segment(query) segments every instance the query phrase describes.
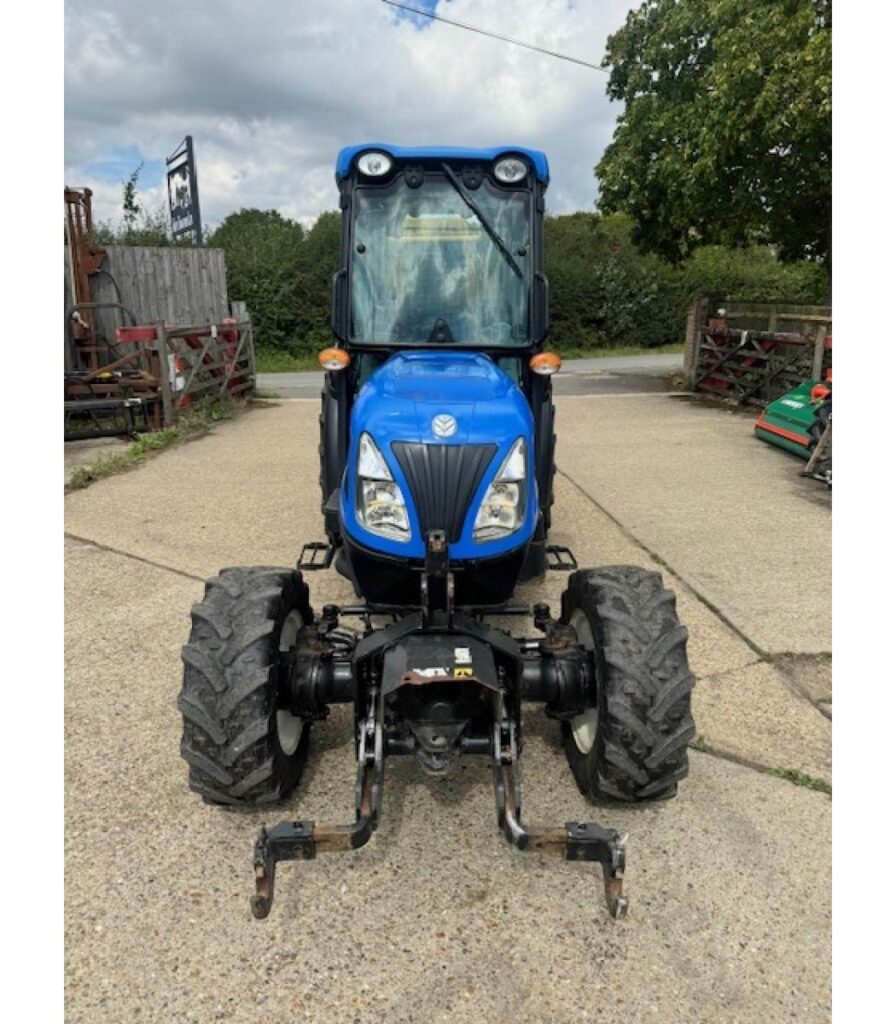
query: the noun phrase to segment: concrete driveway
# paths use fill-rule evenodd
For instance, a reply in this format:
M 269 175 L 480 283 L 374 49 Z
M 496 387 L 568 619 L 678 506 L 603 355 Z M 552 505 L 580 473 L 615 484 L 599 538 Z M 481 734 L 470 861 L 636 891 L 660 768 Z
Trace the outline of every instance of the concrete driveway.
M 699 746 L 677 800 L 655 806 L 590 808 L 576 791 L 560 747 L 558 726 L 535 712 L 526 716 L 525 808 L 532 823 L 591 818 L 630 831 L 627 921 L 613 924 L 602 905 L 598 873 L 586 866 L 511 851 L 495 829 L 491 785 L 485 759 L 468 758 L 447 780 L 430 780 L 401 760 L 388 763 L 383 822 L 371 844 L 356 854 L 282 866 L 272 916 L 261 924 L 249 915 L 251 841 L 260 824 L 286 817 L 349 818 L 352 806 L 353 750 L 345 708 L 314 727 L 310 762 L 298 791 L 285 807 L 239 814 L 205 806 L 188 791 L 179 745 L 180 648 L 205 577 L 230 564 L 292 565 L 304 540 L 319 538 L 316 399 L 256 409 L 201 439 L 67 497 L 66 863 L 67 1017 L 70 1022 L 442 1022 L 818 1022 L 830 1019 L 830 798 L 814 787 L 830 783 L 829 505 L 823 490 L 797 478 L 798 461 L 751 440 L 749 420 L 658 393 L 619 398 L 620 392 L 558 399 L 560 444 L 554 540 L 574 547 L 581 565 L 625 562 L 662 567 L 689 628 Z M 313 604 L 352 599 L 345 581 L 329 570 L 311 579 Z M 554 573 L 543 586 L 522 588 L 520 598 L 558 601 L 564 580 Z

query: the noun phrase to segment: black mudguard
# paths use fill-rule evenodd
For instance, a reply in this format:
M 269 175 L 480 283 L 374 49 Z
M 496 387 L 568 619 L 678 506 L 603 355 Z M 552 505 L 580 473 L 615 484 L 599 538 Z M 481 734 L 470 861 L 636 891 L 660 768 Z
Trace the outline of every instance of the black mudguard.
M 342 542 L 338 510 L 338 503 L 330 500 L 339 490 L 345 470 L 348 446 L 349 398 L 349 372 L 344 371 L 339 373 L 327 373 L 321 401 L 319 458 L 320 464 L 321 509 L 323 513 L 327 537 L 335 546 Z
M 543 533 L 545 540 L 551 525 L 551 509 L 554 500 L 553 487 L 555 468 L 555 448 L 556 438 L 554 422 L 555 410 L 552 399 L 552 378 L 533 374 L 531 388 L 533 413 L 535 422 L 535 454 L 536 474 L 539 490 Z

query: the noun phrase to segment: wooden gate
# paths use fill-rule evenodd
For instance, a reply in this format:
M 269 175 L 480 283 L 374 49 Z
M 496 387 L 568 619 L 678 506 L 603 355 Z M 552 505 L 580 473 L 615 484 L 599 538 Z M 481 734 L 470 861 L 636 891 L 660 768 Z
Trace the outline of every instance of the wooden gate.
M 118 342 L 127 341 L 132 333 L 139 332 L 144 345 L 159 355 L 156 364 L 159 368 L 159 392 L 164 426 L 173 425 L 181 413 L 204 401 L 239 397 L 253 390 L 255 382 L 255 357 L 251 323 L 249 319 L 229 318 L 220 323 L 185 326 L 172 326 L 159 322 L 148 328 L 119 328 L 116 333 Z
M 764 406 L 807 379 L 821 380 L 831 363 L 831 309 L 827 307 L 728 302 L 701 296 L 693 304 L 689 315 L 684 360 L 692 389 L 713 394 L 737 402 Z
M 225 318 L 222 322 L 192 326 L 173 326 L 163 323 L 116 328 L 116 360 L 95 370 L 65 373 L 65 435 L 67 440 L 87 437 L 121 435 L 173 426 L 181 413 L 205 401 L 240 398 L 251 392 L 255 384 L 255 358 L 251 322 L 242 308 L 238 317 Z

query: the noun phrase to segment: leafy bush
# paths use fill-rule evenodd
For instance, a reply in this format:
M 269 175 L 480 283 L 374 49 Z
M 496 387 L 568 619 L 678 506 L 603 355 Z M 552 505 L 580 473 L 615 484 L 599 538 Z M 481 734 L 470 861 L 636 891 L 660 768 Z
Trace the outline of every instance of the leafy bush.
M 168 232 L 168 214 L 163 206 L 151 211 L 140 208 L 134 216 L 120 224 L 117 228 L 109 221 L 101 221 L 95 227 L 95 239 L 101 245 L 164 246 L 193 244 L 189 238 L 174 242 Z
M 246 302 L 252 317 L 256 343 L 262 349 L 280 349 L 295 356 L 317 350 L 329 341 L 330 281 L 338 265 L 340 220 L 337 212 L 327 212 L 321 215 L 310 230 L 272 210 L 245 209 L 228 217 L 208 239 L 208 245 L 225 250 L 229 295 Z
M 683 341 L 687 310 L 695 291 L 718 293 L 732 299 L 822 304 L 828 298 L 829 281 L 824 267 L 818 262 L 781 263 L 768 245 L 737 249 L 718 246 L 699 247 L 689 258 L 673 266 L 655 255 L 641 253 L 632 239 L 632 220 L 623 214 L 580 213 L 547 218 L 545 227 L 546 267 L 551 287 L 552 345 L 560 351 L 625 346 L 646 347 Z

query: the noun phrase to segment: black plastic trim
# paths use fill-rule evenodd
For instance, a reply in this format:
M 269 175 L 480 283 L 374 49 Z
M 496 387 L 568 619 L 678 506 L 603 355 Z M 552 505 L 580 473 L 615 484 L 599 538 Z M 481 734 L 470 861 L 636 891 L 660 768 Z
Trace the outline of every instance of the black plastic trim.
M 344 564 L 337 561 L 337 568 L 353 582 L 357 595 L 374 604 L 408 608 L 421 606 L 420 583 L 424 561 L 382 554 L 360 545 L 344 532 L 343 539 Z M 520 575 L 528 548 L 528 542 L 520 547 L 498 556 L 449 564 L 454 577 L 454 606 L 483 606 L 500 605 L 510 600 Z
M 391 446 L 410 488 L 421 534 L 425 536 L 431 530 L 444 530 L 451 544 L 460 539 L 465 519 L 477 489 L 489 464 L 495 456 L 497 445 L 493 444 L 427 444 L 395 441 Z

